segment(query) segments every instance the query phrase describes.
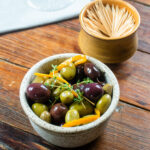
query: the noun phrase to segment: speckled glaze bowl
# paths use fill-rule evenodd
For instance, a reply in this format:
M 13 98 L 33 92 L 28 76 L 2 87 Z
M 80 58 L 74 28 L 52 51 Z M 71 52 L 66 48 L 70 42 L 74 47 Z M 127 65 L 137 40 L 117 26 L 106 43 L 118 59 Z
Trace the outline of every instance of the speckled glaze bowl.
M 71 147 L 69 148 L 78 147 L 84 145 L 94 140 L 103 133 L 104 129 L 106 126 L 109 119 L 116 107 L 118 103 L 120 94 L 119 87 L 117 80 L 115 76 L 109 68 L 101 62 L 94 58 L 87 56 L 87 59 L 91 62 L 95 64 L 99 69 L 105 72 L 106 81 L 113 85 L 113 91 L 112 100 L 111 104 L 108 109 L 100 118 L 93 122 L 88 124 L 76 127 L 72 127 L 66 128 L 53 125 L 46 122 L 42 120 L 37 116 L 35 114 L 30 107 L 28 103 L 25 95 L 27 87 L 31 82 L 33 80 L 34 76 L 33 74 L 36 72 L 44 73 L 48 73 L 51 67 L 51 64 L 59 64 L 64 60 L 78 54 L 71 53 L 67 53 L 65 54 L 60 54 L 52 56 L 49 57 L 42 60 L 36 64 L 27 72 L 22 81 L 20 88 L 20 99 L 21 105 L 25 113 L 28 117 L 31 123 L 31 124 L 36 132 L 47 141 L 55 145 L 62 147 Z

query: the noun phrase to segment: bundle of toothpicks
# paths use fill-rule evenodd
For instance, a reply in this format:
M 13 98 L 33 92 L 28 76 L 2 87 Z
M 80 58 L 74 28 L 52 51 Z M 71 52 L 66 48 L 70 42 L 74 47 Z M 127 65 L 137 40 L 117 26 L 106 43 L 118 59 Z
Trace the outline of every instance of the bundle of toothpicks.
M 93 6 L 86 10 L 86 14 L 84 18 L 83 19 L 86 30 L 97 35 L 97 36 L 106 37 L 119 37 L 127 35 L 131 32 L 132 32 L 135 26 L 135 21 L 132 14 L 125 8 L 119 8 L 119 6 L 117 5 L 111 4 L 113 5 L 106 4 L 104 5 L 102 1 L 103 0 L 98 0 L 100 1 L 95 1 L 95 3 Z

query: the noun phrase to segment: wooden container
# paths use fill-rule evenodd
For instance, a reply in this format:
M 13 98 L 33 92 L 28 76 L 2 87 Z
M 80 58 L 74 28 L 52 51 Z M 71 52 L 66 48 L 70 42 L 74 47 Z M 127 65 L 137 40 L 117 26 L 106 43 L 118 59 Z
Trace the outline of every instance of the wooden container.
M 79 36 L 78 41 L 81 51 L 85 54 L 96 58 L 105 63 L 119 63 L 124 61 L 130 58 L 135 52 L 137 48 L 138 44 L 137 30 L 140 24 L 140 16 L 138 12 L 133 6 L 126 2 L 121 0 L 102 0 L 104 5 L 108 3 L 108 4 L 113 5 L 111 4 L 117 5 L 121 8 L 125 7 L 128 11 L 132 13 L 135 20 L 135 26 L 132 32 L 124 36 L 118 37 L 109 37 L 111 38 L 106 37 L 102 37 L 98 36 L 93 33 L 89 33 L 86 28 L 83 21 L 83 17 L 87 16 L 86 15 L 86 10 L 93 6 L 95 3 L 95 1 L 91 2 L 85 6 L 82 10 L 80 14 L 80 23 L 82 28 L 81 29 Z

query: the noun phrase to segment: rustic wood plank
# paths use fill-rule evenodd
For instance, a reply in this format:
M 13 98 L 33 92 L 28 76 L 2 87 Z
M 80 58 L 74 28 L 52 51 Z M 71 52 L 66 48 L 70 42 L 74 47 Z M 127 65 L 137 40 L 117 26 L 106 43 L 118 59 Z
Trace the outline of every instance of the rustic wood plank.
M 150 145 L 148 144 L 150 144 L 149 139 L 150 141 L 150 134 L 144 134 L 149 130 L 150 126 L 150 125 L 146 124 L 148 123 L 147 119 L 150 117 L 148 116 L 150 112 L 139 109 L 136 108 L 129 105 L 120 103 L 118 107 L 110 120 L 106 129 L 104 132 L 104 136 L 100 139 L 98 139 L 95 143 L 88 146 L 89 149 L 96 150 L 102 149 L 107 150 L 113 149 L 116 150 L 138 150 L 143 149 L 148 150 Z M 141 118 L 142 116 L 140 115 L 143 115 L 147 118 Z M 96 147 L 92 146 L 95 145 Z M 142 129 L 142 130 L 140 129 L 141 127 Z M 146 138 L 146 139 L 144 138 L 145 136 Z
M 5 123 L 1 122 L 0 123 L 0 149 L 3 150 L 59 150 L 61 149 L 54 146 L 51 144 L 49 144 L 44 140 L 38 136 L 36 136 L 27 132 L 25 132 L 19 129 L 13 127 Z
M 58 25 L 68 28 L 70 28 L 71 29 L 79 32 L 81 28 L 78 16 L 77 18 L 75 18 L 70 20 L 66 20 L 58 23 Z
M 142 4 L 147 5 L 149 6 L 150 4 L 150 0 L 130 0 L 133 1 L 138 2 Z
M 150 53 L 150 35 L 149 37 L 150 33 L 150 20 L 149 22 L 150 14 L 150 7 L 145 5 L 139 4 L 139 3 L 128 0 L 125 1 L 127 1 L 133 5 L 139 12 L 141 17 L 141 24 L 138 31 L 139 39 L 139 45 L 138 49 L 145 52 Z M 69 28 L 73 30 L 80 31 L 80 24 L 78 19 L 72 19 L 74 20 L 69 20 L 62 22 L 59 23 L 59 25 Z M 150 0 L 144 0 L 146 1 L 150 3 Z M 139 1 L 143 2 L 143 0 L 139 0 Z
M 68 53 L 70 52 L 81 53 L 77 44 L 77 42 L 78 32 L 72 30 L 67 28 L 61 27 L 57 25 L 48 25 L 50 26 L 40 27 L 35 29 L 31 29 L 26 31 L 19 32 L 6 35 L 0 37 L 0 58 L 4 59 L 17 64 L 23 65 L 27 67 L 31 67 L 33 64 L 42 59 L 49 56 L 60 53 Z
M 60 149 L 47 143 L 36 135 L 29 123 L 28 119 L 23 112 L 19 102 L 18 94 L 20 83 L 27 69 L 11 64 L 1 61 L 0 64 L 0 119 L 4 123 L 0 122 L 0 149 Z M 33 64 L 43 58 L 56 53 L 73 52 L 80 52 L 77 42 L 78 33 L 72 30 L 79 30 L 80 27 L 75 25 L 71 25 L 66 28 L 55 25 L 52 25 L 43 27 L 7 35 L 0 37 L 0 57 L 5 60 L 30 68 Z M 143 149 L 147 150 L 150 146 L 150 112 L 134 107 L 124 103 L 120 102 L 118 107 L 109 122 L 103 136 L 90 144 L 81 148 L 81 150 L 89 149 L 96 150 L 102 149 L 103 150 L 114 149 L 127 150 L 125 149 L 139 150 Z M 150 83 L 149 79 L 150 75 L 150 67 L 149 65 L 150 55 L 138 51 L 133 58 L 126 62 L 119 65 L 112 65 L 110 66 L 117 76 L 121 87 L 121 100 L 150 110 L 150 102 L 148 101 L 150 89 Z M 146 22 L 141 30 L 140 39 L 141 50 L 149 53 L 149 30 L 145 30 L 150 27 L 148 22 Z M 144 20 L 147 21 L 147 19 L 149 9 L 145 6 L 140 8 L 141 4 L 136 4 L 141 12 L 145 12 Z M 78 20 L 74 23 L 78 25 Z M 146 7 L 146 10 L 141 9 Z M 31 132 L 29 133 L 23 131 L 25 131 Z
M 150 7 L 145 5 L 140 4 L 132 1 L 133 2 L 129 1 L 129 3 L 130 3 L 139 11 L 141 18 L 141 24 L 138 31 L 139 39 L 139 47 L 138 47 L 139 49 L 148 53 L 150 53 L 150 35 L 149 37 L 150 33 L 150 20 L 149 22 L 150 14 Z
M 132 149 L 131 147 L 133 147 L 133 149 L 141 149 L 139 148 L 144 147 L 145 149 L 149 146 L 150 142 L 150 111 L 143 110 L 127 104 L 120 102 L 119 105 L 108 124 L 108 126 L 104 133 L 104 137 L 94 142 L 97 150 L 100 148 L 105 149 L 105 145 L 107 145 L 106 149 L 111 149 L 111 147 L 115 149 L 123 149 L 127 147 L 127 149 Z M 28 120 L 21 107 L 19 100 L 19 96 L 18 90 L 19 92 L 20 83 L 27 69 L 11 64 L 1 61 L 0 64 L 0 116 L 0 120 L 10 125 L 31 133 L 36 134 L 33 130 Z M 122 75 L 121 69 L 118 73 L 122 78 L 122 79 L 126 77 Z M 135 84 L 134 81 L 137 78 L 131 78 L 134 82 L 130 84 Z M 136 89 L 135 88 L 136 92 L 138 90 L 138 86 L 135 85 Z M 134 148 L 133 146 L 132 143 L 136 143 Z M 138 73 L 136 70 L 134 74 Z M 147 57 L 143 57 L 144 60 Z M 127 71 L 126 74 L 130 74 Z M 134 94 L 135 91 L 131 91 Z M 92 146 L 90 146 L 90 149 L 92 149 Z M 140 86 L 145 85 L 144 83 Z M 117 70 L 119 69 L 115 68 L 117 72 Z M 127 65 L 131 65 L 133 64 L 129 64 Z M 129 92 L 129 91 L 128 91 L 127 96 Z M 122 67 L 124 67 L 123 64 Z
M 119 82 L 121 95 L 120 94 L 120 99 L 123 101 L 139 106 L 143 108 L 148 109 L 150 110 L 150 103 L 149 99 L 150 87 L 150 79 L 149 81 L 150 75 L 150 55 L 140 52 L 136 52 L 136 53 L 130 60 L 120 64 L 109 65 L 110 68 L 112 69 L 116 76 Z
M 5 59 L 14 63 L 15 63 L 26 66 L 26 67 L 30 67 L 35 63 L 45 57 L 55 54 L 59 53 L 72 52 L 76 52 L 81 53 L 79 49 L 77 41 L 78 37 L 78 32 L 75 32 L 80 30 L 80 25 L 78 19 L 74 19 L 55 24 L 49 25 L 32 29 L 20 32 L 13 33 L 5 35 L 0 37 L 0 58 Z M 129 2 L 132 4 L 138 9 L 141 15 L 142 20 L 141 25 L 139 29 L 139 49 L 146 52 L 150 53 L 150 24 L 149 20 L 150 16 L 150 7 L 139 4 L 135 2 Z
M 28 131 L 32 131 L 29 122 L 22 109 L 19 100 L 19 89 L 21 81 L 27 70 L 28 69 L 23 68 L 1 61 L 0 64 L 0 120 L 4 121 L 2 122 L 7 122 L 21 128 L 20 125 L 21 123 L 21 126 L 25 125 L 24 128 L 24 130 Z
M 150 64 L 149 66 L 150 55 L 138 51 L 131 59 L 121 64 L 115 65 L 109 65 L 109 66 L 113 71 L 116 75 L 119 81 L 121 93 L 121 100 L 125 101 L 132 104 L 139 106 L 143 108 L 148 109 L 150 110 L 150 102 L 148 98 L 149 98 L 150 88 L 150 79 L 149 81 L 150 75 Z M 41 59 L 38 57 L 43 57 L 44 59 L 44 56 L 42 56 L 46 53 L 43 52 L 43 53 L 44 54 L 36 57 L 34 61 L 38 61 Z M 5 67 L 1 72 L 2 76 L 4 76 L 4 80 L 6 79 L 4 74 L 4 72 Z M 30 53 L 29 60 L 32 56 Z M 14 74 L 14 80 L 16 75 L 17 74 Z M 33 62 L 27 61 L 29 62 L 29 64 Z M 24 72 L 23 74 L 22 72 L 22 78 L 23 76 Z M 15 66 L 14 69 L 15 70 L 16 70 Z M 18 58 L 17 56 L 16 60 Z
M 115 150 L 117 149 L 122 150 L 127 150 L 125 149 L 132 150 L 148 150 L 150 146 L 150 112 L 140 109 L 137 108 L 121 102 L 111 118 L 106 128 L 102 137 L 100 137 L 96 140 L 91 143 L 80 148 L 80 150 L 110 150 L 108 149 Z M 9 125 L 7 124 L 9 123 L 0 122 L 0 149 L 4 150 L 6 149 L 10 150 L 25 149 L 30 149 L 45 150 L 49 149 L 56 150 L 61 150 L 59 149 L 66 150 L 62 148 L 59 148 L 48 143 L 38 136 L 36 136 L 27 132 L 23 131 L 26 125 L 27 124 L 23 124 L 21 128 L 23 129 L 23 130 L 18 129 L 16 129 L 21 127 L 19 126 L 13 127 Z M 11 117 L 13 117 L 13 113 L 10 113 Z M 75 149 L 73 150 L 78 150 L 79 148 Z M 31 133 L 33 132 L 31 129 Z M 26 119 L 28 118 L 23 118 Z

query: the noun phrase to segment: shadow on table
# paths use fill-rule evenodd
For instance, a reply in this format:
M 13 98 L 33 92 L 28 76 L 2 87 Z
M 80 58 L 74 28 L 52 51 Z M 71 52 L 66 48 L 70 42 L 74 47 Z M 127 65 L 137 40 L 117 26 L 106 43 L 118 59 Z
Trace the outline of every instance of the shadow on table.
M 133 68 L 128 66 L 130 65 L 127 61 L 122 63 L 116 64 L 106 64 L 114 73 L 119 80 L 122 80 L 120 79 L 124 80 L 128 78 L 130 76 L 131 76 L 133 70 L 131 69 Z

